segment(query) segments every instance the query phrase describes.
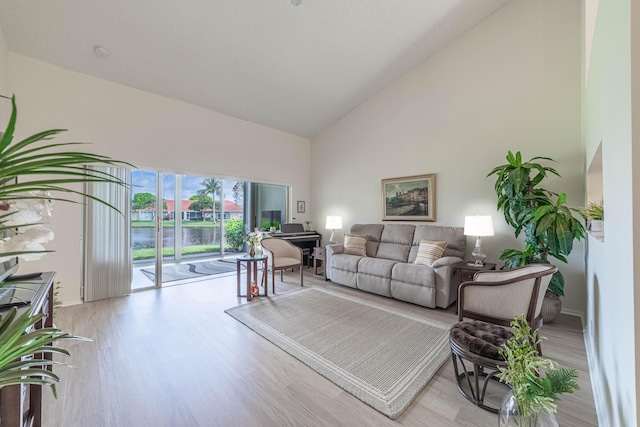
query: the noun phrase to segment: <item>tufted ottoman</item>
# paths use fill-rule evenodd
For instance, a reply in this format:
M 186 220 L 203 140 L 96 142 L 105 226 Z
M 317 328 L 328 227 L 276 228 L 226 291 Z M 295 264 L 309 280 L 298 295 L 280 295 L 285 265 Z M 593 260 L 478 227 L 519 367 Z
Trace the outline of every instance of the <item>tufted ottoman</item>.
M 450 343 L 455 374 L 458 388 L 462 395 L 479 407 L 497 414 L 502 399 L 509 389 L 507 385 L 500 383 L 496 376 L 499 372 L 498 367 L 507 365 L 498 352 L 499 348 L 513 335 L 510 329 L 497 325 L 480 321 L 463 321 L 452 326 L 450 330 Z M 462 369 L 460 371 L 458 363 L 460 363 Z

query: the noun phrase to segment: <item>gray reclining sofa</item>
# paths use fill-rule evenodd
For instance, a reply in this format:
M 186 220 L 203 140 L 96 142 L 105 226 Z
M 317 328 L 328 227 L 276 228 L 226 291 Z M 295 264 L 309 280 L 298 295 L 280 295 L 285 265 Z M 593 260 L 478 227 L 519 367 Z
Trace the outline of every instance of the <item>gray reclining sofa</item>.
M 457 290 L 452 278 L 452 265 L 463 261 L 466 243 L 462 227 L 448 227 L 428 225 L 386 224 L 356 224 L 351 227 L 350 234 L 366 236 L 366 257 L 344 253 L 344 246 L 340 244 L 326 246 L 326 274 L 328 279 L 335 283 L 431 308 L 439 307 L 446 308 L 457 299 Z M 436 260 L 431 266 L 414 263 L 422 239 L 432 241 L 446 241 L 447 245 L 442 257 Z

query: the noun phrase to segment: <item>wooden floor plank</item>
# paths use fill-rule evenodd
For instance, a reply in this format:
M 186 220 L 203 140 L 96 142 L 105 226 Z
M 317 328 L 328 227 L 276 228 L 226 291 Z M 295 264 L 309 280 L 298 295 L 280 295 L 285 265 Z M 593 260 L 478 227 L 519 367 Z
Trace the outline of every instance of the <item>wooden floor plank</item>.
M 236 276 L 232 274 L 212 279 L 135 293 L 130 296 L 99 301 L 59 309 L 54 322 L 64 330 L 95 339 L 90 343 L 65 343 L 73 354 L 68 360 L 75 368 L 55 368 L 62 378 L 57 401 L 47 391 L 44 404 L 45 426 L 154 426 L 393 426 L 497 426 L 497 416 L 474 406 L 461 395 L 456 388 L 451 360 L 447 361 L 432 380 L 397 420 L 391 420 L 349 394 L 225 313 L 225 309 L 248 302 L 236 296 Z M 564 365 L 579 369 L 581 390 L 560 402 L 557 418 L 561 426 L 596 426 L 597 422 L 580 322 L 576 317 L 561 315 L 553 324 L 543 326 L 542 334 L 549 339 L 542 345 L 545 355 Z M 401 308 L 415 315 L 452 324 L 457 321 L 454 308 L 432 310 L 336 285 L 314 277 L 305 268 L 305 284 L 325 287 L 392 307 Z M 280 294 L 299 288 L 299 273 L 286 272 L 284 283 L 277 280 L 275 293 Z

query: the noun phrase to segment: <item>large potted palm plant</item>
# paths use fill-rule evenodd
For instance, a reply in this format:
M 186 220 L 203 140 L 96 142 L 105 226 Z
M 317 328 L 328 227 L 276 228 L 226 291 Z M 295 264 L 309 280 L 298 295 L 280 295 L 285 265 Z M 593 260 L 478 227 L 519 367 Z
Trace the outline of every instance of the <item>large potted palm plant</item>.
M 503 211 L 506 222 L 514 227 L 516 239 L 522 233 L 525 238 L 525 246 L 523 250 L 513 249 L 503 249 L 499 259 L 504 261 L 504 269 L 513 268 L 532 263 L 550 263 L 550 257 L 566 263 L 566 257 L 573 251 L 573 241 L 584 238 L 585 232 L 582 222 L 573 215 L 574 209 L 567 207 L 567 193 L 555 193 L 540 186 L 550 174 L 560 177 L 559 173 L 553 168 L 536 162 L 540 160 L 555 161 L 547 157 L 535 157 L 526 162 L 522 161 L 521 152 L 513 154 L 510 150 L 506 157 L 507 163 L 494 168 L 487 176 L 497 176 L 494 188 L 498 197 L 497 209 Z M 559 296 L 564 296 L 564 278 L 559 269 L 552 278 L 543 305 L 543 321 L 549 322 L 554 320 L 561 308 Z
M 87 168 L 92 165 L 124 167 L 133 165 L 104 156 L 78 151 L 67 151 L 81 143 L 71 142 L 49 142 L 56 135 L 65 131 L 61 129 L 43 131 L 17 142 L 13 140 L 17 116 L 15 97 L 9 98 L 1 96 L 12 101 L 12 112 L 5 130 L 0 137 L 0 234 L 5 235 L 0 240 L 0 260 L 15 257 L 34 259 L 48 252 L 39 244 L 53 237 L 42 223 L 41 209 L 52 200 L 71 202 L 70 193 L 90 198 L 114 208 L 105 202 L 85 194 L 82 190 L 74 189 L 74 185 L 90 182 L 126 186 L 123 181 L 107 173 Z M 16 384 L 29 384 L 50 385 L 55 397 L 55 384 L 59 379 L 47 366 L 57 363 L 30 358 L 36 354 L 43 353 L 70 354 L 65 350 L 54 345 L 58 341 L 68 339 L 83 339 L 56 328 L 46 328 L 33 330 L 32 326 L 40 320 L 41 315 L 31 316 L 28 310 L 19 315 L 14 307 L 0 314 L 0 388 Z M 11 231 L 11 236 L 3 234 Z M 0 287 L 9 285 L 0 283 Z

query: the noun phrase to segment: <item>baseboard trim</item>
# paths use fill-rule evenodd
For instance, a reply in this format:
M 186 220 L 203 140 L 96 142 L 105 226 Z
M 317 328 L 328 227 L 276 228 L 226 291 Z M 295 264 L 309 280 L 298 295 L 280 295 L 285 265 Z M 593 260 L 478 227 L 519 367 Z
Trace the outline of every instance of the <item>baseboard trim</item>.
M 561 312 L 563 314 L 579 317 L 581 321 L 583 332 L 584 332 L 586 327 L 584 315 L 581 311 L 574 310 L 568 309 L 562 309 Z
M 590 376 L 591 384 L 594 395 L 594 402 L 599 425 L 604 426 L 611 425 L 609 413 L 605 397 L 602 391 L 604 388 L 601 384 L 601 377 L 599 365 L 596 362 L 596 358 L 592 340 L 589 339 L 589 331 L 584 329 L 583 334 Z
M 62 307 L 71 306 L 81 304 L 83 304 L 83 301 L 79 299 L 77 300 L 66 301 L 61 304 Z

